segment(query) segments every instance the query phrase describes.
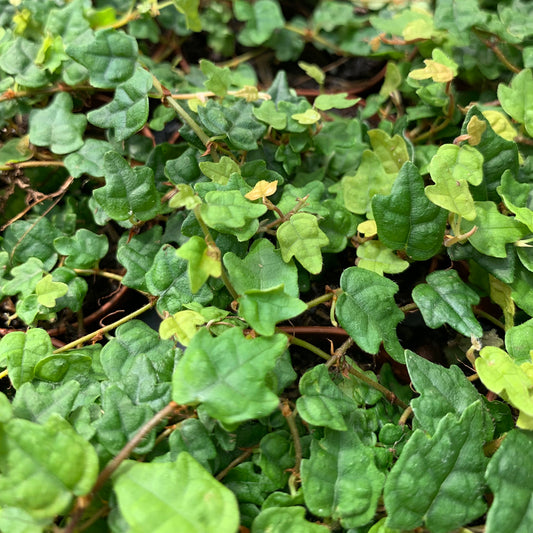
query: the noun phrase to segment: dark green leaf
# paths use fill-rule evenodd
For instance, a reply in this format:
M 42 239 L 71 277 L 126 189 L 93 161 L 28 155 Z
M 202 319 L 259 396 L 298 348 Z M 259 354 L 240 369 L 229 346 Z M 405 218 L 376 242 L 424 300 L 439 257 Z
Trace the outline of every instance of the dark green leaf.
M 54 240 L 54 246 L 59 254 L 67 256 L 64 263 L 67 267 L 84 269 L 93 267 L 101 258 L 105 256 L 108 250 L 108 241 L 106 235 L 97 235 L 84 228 L 80 228 L 73 237 L 60 237 Z
M 14 39 L 12 44 L 3 51 L 0 56 L 0 68 L 7 73 L 15 76 L 15 81 L 24 86 L 35 88 L 45 86 L 49 80 L 49 75 L 35 64 L 35 61 L 40 48 L 39 44 L 18 36 L 18 38 Z
M 245 46 L 257 46 L 262 44 L 269 39 L 275 30 L 283 27 L 285 21 L 279 5 L 276 0 L 259 0 L 252 5 L 242 0 L 237 0 L 234 4 L 234 11 L 237 19 L 246 22 L 245 26 L 238 35 L 239 42 Z
M 112 146 L 107 142 L 95 139 L 88 138 L 80 149 L 73 153 L 68 154 L 64 160 L 65 166 L 72 177 L 78 178 L 83 174 L 87 174 L 94 177 L 103 177 L 104 173 L 103 162 L 105 153 L 112 150 Z

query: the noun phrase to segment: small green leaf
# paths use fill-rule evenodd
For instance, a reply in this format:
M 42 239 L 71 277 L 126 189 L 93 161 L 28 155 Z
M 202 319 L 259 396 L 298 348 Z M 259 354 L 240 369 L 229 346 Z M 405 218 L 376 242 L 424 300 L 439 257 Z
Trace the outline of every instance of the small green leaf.
M 325 73 L 321 70 L 319 66 L 315 64 L 310 64 L 303 61 L 299 61 L 298 66 L 311 78 L 316 81 L 319 85 L 323 85 L 325 80 Z
M 302 301 L 287 294 L 284 290 L 284 285 L 282 284 L 275 287 L 264 289 L 252 289 L 245 291 L 239 299 L 239 312 L 253 329 L 261 335 L 269 336 L 274 334 L 276 323 L 295 317 L 307 310 L 307 305 Z
M 515 363 L 519 365 L 525 362 L 532 362 L 533 342 L 533 318 L 521 324 L 513 327 L 508 330 L 505 335 L 505 346 Z
M 341 277 L 340 284 L 343 291 L 337 299 L 336 314 L 340 324 L 363 350 L 372 354 L 377 354 L 382 340 L 385 348 L 392 357 L 400 362 L 404 362 L 404 354 L 396 333 L 396 326 L 405 317 L 394 301 L 394 295 L 398 290 L 398 286 L 390 280 L 370 271 L 356 267 L 351 267 L 344 270 Z
M 0 56 L 0 68 L 7 73 L 13 75 L 17 83 L 27 87 L 34 88 L 42 87 L 46 85 L 50 78 L 49 74 L 35 64 L 40 45 L 37 43 L 21 37 L 12 40 L 12 45 L 4 48 Z
M 386 172 L 395 176 L 409 159 L 407 145 L 403 137 L 397 134 L 391 137 L 384 131 L 379 129 L 373 129 L 368 132 L 373 151 L 381 162 Z
M 209 415 L 229 425 L 270 414 L 278 404 L 278 398 L 267 385 L 267 376 L 273 370 L 276 360 L 286 348 L 287 341 L 285 335 L 277 334 L 272 336 L 246 339 L 239 328 L 232 328 L 213 338 L 206 329 L 201 329 L 194 337 L 177 365 L 174 373 L 172 398 L 177 402 L 183 404 L 202 404 Z
M 49 335 L 43 329 L 33 328 L 26 333 L 20 332 L 13 332 L 9 333 L 0 340 L 0 360 L 7 361 L 7 366 L 10 380 L 14 388 L 17 389 L 24 383 L 32 380 L 34 376 L 34 369 L 36 364 L 42 359 L 52 354 L 53 349 Z
M 221 276 L 221 269 L 220 252 L 216 246 L 208 246 L 203 238 L 197 236 L 193 236 L 175 252 L 178 256 L 188 261 L 188 274 L 191 286 L 191 292 L 195 295 L 210 276 L 217 278 Z
M 41 260 L 36 258 L 30 258 L 29 260 L 22 264 L 12 268 L 10 274 L 12 278 L 11 280 L 4 280 L 4 284 L 2 290 L 5 295 L 20 295 L 24 297 L 28 296 L 33 293 L 37 284 L 42 278 L 45 271 L 44 266 Z
M 156 189 L 152 170 L 145 166 L 131 168 L 124 158 L 116 152 L 112 151 L 106 153 L 104 159 L 104 168 L 106 179 L 106 186 L 93 190 L 93 196 L 111 218 L 118 220 L 127 220 L 133 216 L 141 220 L 149 220 L 158 214 L 160 210 L 160 205 L 159 195 Z
M 97 454 L 92 446 L 58 415 L 52 415 L 43 426 L 26 420 L 14 419 L 4 423 L 0 435 L 0 467 L 3 474 L 0 480 L 0 503 L 2 507 L 19 507 L 26 510 L 35 519 L 52 518 L 67 511 L 73 496 L 81 496 L 89 493 L 96 479 L 99 467 Z
M 33 153 L 29 146 L 29 136 L 24 136 L 19 138 L 15 138 L 8 141 L 0 148 L 0 167 L 10 163 L 16 163 L 28 160 L 32 157 Z
M 282 282 L 286 294 L 294 298 L 299 296 L 297 267 L 292 260 L 287 262 L 283 261 L 280 251 L 275 249 L 273 244 L 265 238 L 254 241 L 248 253 L 244 259 L 240 259 L 236 254 L 229 252 L 224 255 L 224 264 L 228 271 L 230 280 L 238 294 L 243 294 L 249 290 L 259 290 L 272 289 Z
M 355 430 L 351 428 L 347 431 L 325 430 L 325 436 L 320 440 L 312 439 L 310 459 L 303 459 L 301 466 L 301 473 L 305 502 L 310 512 L 318 516 L 339 520 L 345 528 L 356 528 L 367 524 L 374 516 L 385 479 L 385 475 L 376 468 L 372 448 L 364 445 Z
M 317 219 L 314 215 L 307 213 L 296 213 L 287 221 L 280 225 L 277 232 L 277 237 L 284 262 L 287 262 L 294 256 L 302 265 L 305 269 L 314 274 L 318 274 L 322 269 L 322 255 L 320 249 L 330 243 L 329 240 L 324 232 L 320 230 Z
M 511 87 L 499 83 L 497 94 L 500 102 L 505 112 L 518 122 L 524 125 L 527 132 L 530 136 L 533 136 L 533 104 L 529 96 L 533 91 L 533 73 L 531 69 L 524 69 L 516 75 L 511 82 Z
M 173 3 L 177 10 L 185 16 L 186 24 L 187 28 L 194 32 L 198 32 L 202 30 L 202 22 L 198 12 L 200 0 L 172 0 Z
M 197 206 L 201 205 L 202 202 L 198 195 L 195 194 L 194 189 L 190 185 L 184 184 L 180 184 L 176 194 L 173 195 L 169 202 L 169 207 L 174 209 L 178 209 L 183 207 L 189 210 L 193 210 Z
M 474 316 L 471 306 L 479 303 L 479 296 L 467 285 L 461 280 L 455 270 L 440 270 L 429 274 L 426 278 L 427 283 L 417 285 L 412 292 L 413 299 L 419 308 L 426 324 L 431 328 L 435 329 L 447 323 L 459 332 L 467 337 L 473 336 L 481 337 L 483 333 L 482 327 Z
M 357 253 L 358 257 L 357 266 L 361 268 L 375 272 L 381 276 L 385 273 L 396 274 L 404 271 L 409 267 L 409 263 L 399 257 L 389 248 L 379 241 L 371 240 L 373 241 L 367 241 L 358 246 Z
M 91 39 L 79 44 L 72 43 L 66 50 L 67 54 L 87 68 L 89 72 L 91 85 L 98 88 L 114 88 L 134 75 L 138 52 L 137 40 L 121 31 L 113 29 L 103 29 L 95 32 Z
M 499 258 L 503 258 L 507 256 L 506 247 L 506 243 L 514 243 L 529 233 L 528 228 L 513 217 L 506 216 L 500 213 L 496 204 L 490 200 L 483 202 L 475 202 L 475 207 L 477 216 L 472 221 L 464 220 L 461 224 L 461 230 L 464 234 L 468 232 L 475 226 L 478 228 L 468 239 L 474 248 L 480 252 L 486 255 Z
M 64 263 L 67 267 L 84 269 L 93 267 L 99 260 L 105 256 L 108 250 L 108 241 L 106 235 L 98 235 L 84 228 L 80 228 L 73 237 L 60 237 L 54 240 L 54 246 L 59 253 L 67 257 Z
M 352 99 L 347 99 L 348 93 L 338 93 L 334 94 L 324 94 L 317 96 L 314 102 L 314 106 L 318 109 L 324 111 L 332 109 L 345 109 L 351 107 L 355 105 L 362 99 L 358 98 Z
M 207 79 L 204 83 L 205 86 L 208 91 L 212 91 L 215 95 L 221 98 L 225 96 L 231 84 L 231 70 L 227 67 L 222 68 L 215 65 L 211 62 L 205 59 L 201 59 L 199 63 L 201 70 Z
M 77 151 L 67 155 L 64 160 L 65 166 L 70 174 L 76 178 L 80 177 L 84 173 L 94 177 L 104 177 L 104 172 L 103 163 L 105 153 L 113 149 L 109 142 L 90 138 L 85 140 L 84 145 Z
M 529 474 L 533 465 L 533 440 L 531 431 L 523 431 L 515 429 L 508 433 L 489 463 L 486 473 L 486 480 L 494 495 L 494 499 L 487 515 L 486 524 L 486 533 L 528 533 L 533 519 L 533 503 L 531 497 L 533 490 L 533 482 Z
M 285 129 L 287 122 L 287 116 L 283 113 L 277 110 L 276 105 L 272 100 L 264 100 L 258 108 L 253 107 L 253 115 L 259 120 L 273 127 L 274 129 L 281 130 Z
M 483 498 L 484 488 L 483 476 L 488 461 L 483 452 L 483 442 L 481 400 L 465 409 L 459 420 L 456 415 L 450 413 L 441 419 L 433 436 L 428 435 L 419 429 L 415 430 L 389 474 L 384 488 L 384 501 L 388 514 L 387 527 L 410 530 L 425 524 L 432 533 L 447 533 L 481 516 L 486 510 L 487 506 Z
M 299 414 L 309 425 L 326 427 L 334 430 L 343 431 L 348 429 L 345 418 L 358 407 L 355 401 L 342 392 L 338 386 L 332 380 L 327 367 L 323 365 L 317 365 L 302 376 L 299 383 L 299 388 L 301 396 L 297 399 L 296 404 Z
M 507 208 L 516 215 L 516 220 L 528 226 L 529 230 L 533 232 L 533 210 L 530 208 L 533 207 L 530 201 L 531 193 L 533 189 L 531 183 L 521 183 L 514 180 L 511 170 L 506 170 L 501 177 L 501 184 L 496 190 L 503 200 Z
M 168 339 L 175 336 L 179 343 L 187 347 L 198 330 L 198 326 L 205 324 L 206 320 L 201 314 L 191 310 L 183 310 L 185 311 L 180 311 L 162 321 L 159 327 L 159 333 L 162 339 Z
M 288 213 L 298 205 L 302 198 L 307 197 L 305 203 L 299 212 L 307 212 L 323 216 L 328 215 L 328 210 L 324 205 L 324 196 L 325 188 L 323 183 L 317 180 L 313 180 L 300 187 L 296 187 L 291 184 L 286 184 L 283 188 L 283 194 L 277 206 L 283 213 Z
M 43 305 L 46 307 L 51 308 L 56 305 L 56 300 L 68 292 L 68 286 L 64 283 L 52 281 L 52 274 L 47 274 L 36 284 L 35 290 L 39 304 Z
M 117 86 L 113 100 L 104 106 L 89 112 L 86 117 L 90 123 L 100 128 L 109 130 L 110 138 L 115 142 L 123 141 L 142 128 L 148 119 L 149 105 L 147 95 L 152 86 L 152 74 L 141 68 L 137 68 L 132 77 Z
M 30 114 L 30 121 L 29 136 L 30 142 L 38 146 L 49 146 L 53 153 L 64 154 L 72 152 L 79 149 L 84 143 L 82 136 L 88 122 L 83 114 L 72 114 L 73 103 L 71 95 L 65 92 L 61 92 L 55 96 L 52 103 L 44 109 L 34 109 Z
M 271 507 L 262 511 L 253 521 L 252 526 L 251 533 L 263 533 L 267 531 L 270 533 L 301 533 L 305 531 L 307 533 L 326 533 L 330 530 L 324 525 L 321 525 L 305 520 L 306 511 L 304 507 L 298 506 L 292 507 Z
M 203 174 L 213 181 L 213 182 L 221 185 L 225 185 L 227 184 L 231 174 L 235 172 L 240 174 L 240 167 L 234 160 L 227 156 L 223 156 L 218 162 L 213 162 L 207 161 L 199 163 L 199 167 Z
M 424 183 L 416 167 L 408 161 L 403 166 L 394 183 L 389 196 L 375 195 L 372 201 L 372 211 L 375 217 L 380 241 L 393 250 L 405 250 L 408 256 L 418 261 L 426 260 L 434 256 L 442 246 L 447 217 L 447 212 L 428 200 L 424 194 Z
M 237 0 L 234 4 L 234 9 L 235 15 L 238 20 L 247 22 L 245 26 L 238 35 L 238 41 L 245 46 L 258 46 L 262 44 L 270 38 L 275 30 L 283 28 L 285 22 L 279 5 L 276 0 L 259 0 L 250 6 L 248 2 L 241 0 Z
M 291 115 L 291 118 L 296 121 L 300 124 L 305 125 L 311 125 L 317 123 L 321 119 L 321 115 L 317 111 L 313 109 L 308 109 L 303 113 L 298 113 Z

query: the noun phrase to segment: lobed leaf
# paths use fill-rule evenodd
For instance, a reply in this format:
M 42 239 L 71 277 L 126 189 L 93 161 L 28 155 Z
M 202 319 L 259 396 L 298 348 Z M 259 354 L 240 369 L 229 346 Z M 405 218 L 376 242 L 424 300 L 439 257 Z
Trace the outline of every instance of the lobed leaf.
M 533 90 L 533 73 L 531 69 L 524 69 L 514 76 L 510 87 L 499 83 L 497 94 L 500 102 L 505 112 L 518 122 L 524 125 L 527 132 L 530 136 L 533 136 L 533 105 L 530 100 L 529 96 Z

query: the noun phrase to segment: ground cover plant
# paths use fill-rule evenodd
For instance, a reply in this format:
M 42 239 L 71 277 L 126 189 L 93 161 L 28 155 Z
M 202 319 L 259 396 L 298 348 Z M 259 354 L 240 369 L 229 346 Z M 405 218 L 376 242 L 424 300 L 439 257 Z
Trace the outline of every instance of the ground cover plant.
M 69 532 L 311 532 L 394 533 L 403 531 L 525 533 L 533 528 L 533 209 L 533 24 L 528 3 L 520 0 L 364 1 L 0 0 L 0 228 L 0 378 L 0 530 L 6 533 Z

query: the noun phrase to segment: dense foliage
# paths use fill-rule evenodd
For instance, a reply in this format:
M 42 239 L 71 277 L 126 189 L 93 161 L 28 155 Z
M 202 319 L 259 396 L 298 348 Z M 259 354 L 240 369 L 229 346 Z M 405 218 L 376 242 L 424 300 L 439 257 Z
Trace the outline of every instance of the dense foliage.
M 527 533 L 533 528 L 533 168 L 533 20 L 528 2 L 520 0 L 338 0 L 223 0 L 0 0 L 0 225 L 1 392 L 0 397 L 0 529 L 5 533 L 71 532 L 158 533 L 310 532 L 395 533 L 401 531 Z

